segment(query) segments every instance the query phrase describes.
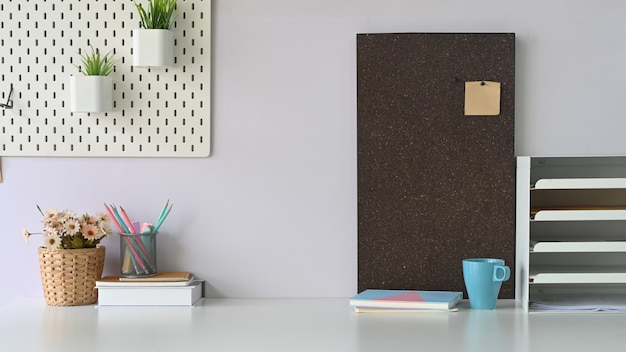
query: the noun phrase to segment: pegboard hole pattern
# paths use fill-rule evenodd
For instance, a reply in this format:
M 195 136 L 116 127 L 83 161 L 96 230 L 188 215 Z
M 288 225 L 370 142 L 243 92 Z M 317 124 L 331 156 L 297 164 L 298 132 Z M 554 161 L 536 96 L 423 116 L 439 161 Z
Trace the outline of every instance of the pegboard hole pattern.
M 13 86 L 13 109 L 0 109 L 0 155 L 11 156 L 126 156 L 149 157 L 202 157 L 210 154 L 211 0 L 178 0 L 175 23 L 173 29 L 175 66 L 164 68 L 146 68 L 132 67 L 132 30 L 139 28 L 139 17 L 131 0 L 5 0 L 0 5 L 0 102 L 6 102 L 11 85 Z M 80 74 L 76 66 L 80 61 L 80 53 L 90 49 L 90 45 L 104 53 L 112 51 L 118 61 L 113 72 L 113 111 L 105 113 L 71 113 L 69 106 L 69 76 Z

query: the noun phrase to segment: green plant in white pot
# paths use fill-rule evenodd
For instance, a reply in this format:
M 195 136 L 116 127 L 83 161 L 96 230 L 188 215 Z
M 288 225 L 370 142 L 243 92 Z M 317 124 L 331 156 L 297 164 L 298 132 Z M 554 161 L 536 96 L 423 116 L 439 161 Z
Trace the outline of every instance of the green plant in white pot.
M 162 66 L 172 66 L 174 62 L 174 37 L 171 30 L 175 18 L 174 13 L 177 4 L 177 0 L 149 0 L 147 9 L 142 5 L 135 2 L 135 6 L 141 20 L 140 25 L 141 28 L 133 30 L 133 66 L 143 66 L 147 67 Z
M 111 111 L 113 106 L 113 101 L 112 97 L 113 85 L 111 74 L 114 70 L 115 63 L 113 51 L 103 55 L 98 50 L 90 46 L 90 51 L 86 51 L 80 54 L 81 60 L 81 65 L 75 65 L 82 75 L 72 75 L 70 78 L 70 108 L 71 112 L 104 112 Z

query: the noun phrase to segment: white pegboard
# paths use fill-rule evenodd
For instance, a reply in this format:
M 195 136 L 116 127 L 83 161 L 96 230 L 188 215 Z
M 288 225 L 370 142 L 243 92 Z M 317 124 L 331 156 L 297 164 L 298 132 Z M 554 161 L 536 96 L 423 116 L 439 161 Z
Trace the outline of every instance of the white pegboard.
M 0 8 L 0 102 L 4 103 L 13 85 L 13 109 L 0 109 L 0 156 L 110 156 L 133 157 L 204 157 L 210 154 L 211 44 L 211 0 L 178 0 L 174 27 L 175 49 L 175 65 L 167 68 L 146 68 L 132 67 L 132 30 L 139 27 L 139 18 L 133 0 L 1 0 Z M 113 51 L 119 60 L 112 75 L 114 84 L 114 111 L 106 113 L 71 113 L 69 105 L 69 78 L 80 73 L 74 65 L 80 62 L 79 50 L 89 49 L 90 44 L 104 52 Z M 148 0 L 136 0 L 146 7 Z

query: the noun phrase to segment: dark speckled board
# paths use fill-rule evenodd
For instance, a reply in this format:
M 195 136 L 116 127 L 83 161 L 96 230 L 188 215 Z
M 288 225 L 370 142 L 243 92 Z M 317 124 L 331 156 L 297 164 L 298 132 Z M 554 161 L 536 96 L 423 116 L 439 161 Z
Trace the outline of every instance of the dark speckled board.
M 358 193 L 358 289 L 377 288 L 465 291 L 462 273 L 462 259 L 472 257 L 503 257 L 514 273 L 515 219 L 514 96 L 515 70 L 515 35 L 511 33 L 403 33 L 399 34 L 357 34 Z M 466 81 L 493 81 L 501 83 L 500 116 L 464 116 L 464 85 Z M 513 298 L 515 277 L 502 286 L 499 298 Z

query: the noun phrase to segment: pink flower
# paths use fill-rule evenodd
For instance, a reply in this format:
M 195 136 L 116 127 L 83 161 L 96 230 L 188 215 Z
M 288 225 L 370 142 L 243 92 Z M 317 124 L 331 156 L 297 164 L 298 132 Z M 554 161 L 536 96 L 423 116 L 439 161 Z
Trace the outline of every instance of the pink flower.
M 99 234 L 99 230 L 96 226 L 92 225 L 87 225 L 83 227 L 82 233 L 84 238 L 88 240 L 93 240 L 97 239 Z
M 85 222 L 88 224 L 94 225 L 97 224 L 98 221 L 96 217 L 85 214 L 84 217 Z
M 100 213 L 96 214 L 96 215 L 98 219 L 98 222 L 102 222 L 107 223 L 110 221 L 108 214 L 104 213 Z
M 59 236 L 57 229 L 53 228 L 44 228 L 43 235 L 44 236 L 50 236 L 52 235 Z

